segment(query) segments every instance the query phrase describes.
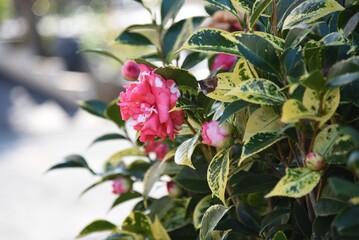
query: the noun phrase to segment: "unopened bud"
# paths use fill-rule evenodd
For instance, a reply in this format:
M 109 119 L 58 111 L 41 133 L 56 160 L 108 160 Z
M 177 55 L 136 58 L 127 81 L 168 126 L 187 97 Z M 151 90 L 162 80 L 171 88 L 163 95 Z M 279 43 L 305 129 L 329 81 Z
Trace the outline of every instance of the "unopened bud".
M 307 154 L 306 159 L 306 164 L 309 169 L 314 170 L 319 170 L 323 169 L 325 165 L 324 159 L 320 154 L 313 152 L 311 152 Z
M 133 61 L 130 61 L 126 63 L 122 66 L 122 74 L 125 79 L 128 80 L 132 81 L 137 80 L 140 73 L 140 69 L 137 63 Z
M 172 198 L 177 198 L 182 195 L 183 191 L 175 182 L 171 181 L 169 183 L 168 181 L 166 187 L 167 185 L 168 196 Z
M 116 194 L 122 194 L 130 192 L 132 190 L 132 186 L 133 182 L 130 178 L 126 177 L 119 177 L 114 180 L 112 185 L 113 189 L 113 193 Z

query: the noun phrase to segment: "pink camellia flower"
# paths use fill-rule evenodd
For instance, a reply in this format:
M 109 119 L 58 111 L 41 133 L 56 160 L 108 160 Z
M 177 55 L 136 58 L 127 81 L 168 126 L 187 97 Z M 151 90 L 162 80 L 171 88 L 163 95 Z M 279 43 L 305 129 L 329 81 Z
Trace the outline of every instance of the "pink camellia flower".
M 118 104 L 120 107 L 121 115 L 124 120 L 132 119 L 134 129 L 140 132 L 140 142 L 154 142 L 156 137 L 164 139 L 168 136 L 173 142 L 175 135 L 179 130 L 183 120 L 183 111 L 170 111 L 175 105 L 180 95 L 179 89 L 173 80 L 166 80 L 149 69 L 142 72 L 139 77 L 139 82 L 133 83 L 125 87 L 126 91 L 120 93 L 120 101 Z
M 138 79 L 140 72 L 140 68 L 138 64 L 136 62 L 132 61 L 129 61 L 123 65 L 122 68 L 122 73 L 123 77 L 127 80 L 133 81 Z
M 145 147 L 145 151 L 147 154 L 151 153 L 155 153 L 157 157 L 157 159 L 162 160 L 165 156 L 167 153 L 169 149 L 167 145 L 164 143 L 160 142 L 156 141 L 158 142 L 152 142 L 146 145 Z
M 121 194 L 128 193 L 132 188 L 132 180 L 126 177 L 119 177 L 114 180 L 112 185 L 113 189 L 113 193 L 116 194 Z
M 174 181 L 170 181 L 166 183 L 167 190 L 168 194 L 168 196 L 172 198 L 176 198 L 182 195 L 183 191 Z
M 212 71 L 217 70 L 230 70 L 234 65 L 237 59 L 237 57 L 232 55 L 226 54 L 220 54 L 216 55 L 212 64 L 211 69 Z
M 313 152 L 309 152 L 311 153 L 308 153 L 305 160 L 306 162 L 307 167 L 312 170 L 322 170 L 325 165 L 325 163 L 323 158 L 320 154 Z
M 202 143 L 208 145 L 220 148 L 227 147 L 231 144 L 232 140 L 231 135 L 233 130 L 231 126 L 227 123 L 223 123 L 220 127 L 219 125 L 219 121 L 217 121 L 211 120 L 213 121 L 207 122 L 202 124 L 202 139 L 203 139 Z

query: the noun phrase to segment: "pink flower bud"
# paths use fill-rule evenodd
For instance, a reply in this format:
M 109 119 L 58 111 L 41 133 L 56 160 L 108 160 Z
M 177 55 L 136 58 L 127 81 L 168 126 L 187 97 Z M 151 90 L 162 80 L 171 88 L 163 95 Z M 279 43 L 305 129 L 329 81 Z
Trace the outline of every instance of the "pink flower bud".
M 113 193 L 116 194 L 122 194 L 130 192 L 132 188 L 132 183 L 133 183 L 131 179 L 126 177 L 119 177 L 114 180 L 112 185 L 113 189 Z
M 177 198 L 182 195 L 183 191 L 182 190 L 175 182 L 171 181 L 169 182 L 167 182 L 166 187 L 167 185 L 168 196 L 172 198 Z
M 140 73 L 140 69 L 137 63 L 133 61 L 129 61 L 123 65 L 122 68 L 122 73 L 123 77 L 127 80 L 133 81 L 138 79 Z
M 203 139 L 202 143 L 205 144 L 216 147 L 220 148 L 227 147 L 232 143 L 232 140 L 231 135 L 233 131 L 232 127 L 227 123 L 223 123 L 220 127 L 219 125 L 219 121 L 215 121 L 213 120 L 210 122 L 203 123 L 202 128 L 202 139 Z
M 313 152 L 309 152 L 311 153 L 308 153 L 305 160 L 306 162 L 307 167 L 312 170 L 319 170 L 323 169 L 323 168 L 325 164 L 323 157 L 317 153 Z
M 145 151 L 147 154 L 151 153 L 155 153 L 157 157 L 157 159 L 162 160 L 164 158 L 168 151 L 169 150 L 167 145 L 164 143 L 160 142 L 156 141 L 158 142 L 152 142 L 148 143 L 145 147 Z
M 237 59 L 237 57 L 232 55 L 226 54 L 220 54 L 216 55 L 212 64 L 211 69 L 212 71 L 217 70 L 230 70 L 234 65 Z

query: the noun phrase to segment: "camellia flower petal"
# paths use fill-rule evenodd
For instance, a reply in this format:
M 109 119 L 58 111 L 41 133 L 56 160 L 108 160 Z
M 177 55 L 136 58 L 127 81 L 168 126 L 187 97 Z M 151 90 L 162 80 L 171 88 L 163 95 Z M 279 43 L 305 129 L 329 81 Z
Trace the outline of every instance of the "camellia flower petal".
M 237 59 L 237 57 L 232 55 L 226 54 L 220 54 L 216 55 L 212 64 L 211 69 L 212 71 L 219 70 L 230 70 L 234 65 Z
M 170 111 L 175 105 L 180 95 L 180 93 L 176 84 L 173 80 L 166 80 L 161 76 L 154 73 L 151 69 L 146 66 L 141 66 L 142 71 L 139 77 L 139 82 L 133 83 L 125 87 L 126 91 L 120 93 L 120 101 L 118 104 L 120 107 L 121 115 L 124 120 L 132 119 L 134 129 L 140 132 L 140 142 L 153 142 L 157 137 L 164 139 L 168 136 L 172 141 L 178 132 L 183 121 L 183 111 Z
M 157 157 L 157 159 L 162 160 L 165 156 L 169 150 L 168 146 L 164 143 L 162 142 L 158 142 L 158 141 L 156 142 L 152 142 L 146 145 L 145 146 L 145 151 L 147 154 L 151 153 L 155 153 Z

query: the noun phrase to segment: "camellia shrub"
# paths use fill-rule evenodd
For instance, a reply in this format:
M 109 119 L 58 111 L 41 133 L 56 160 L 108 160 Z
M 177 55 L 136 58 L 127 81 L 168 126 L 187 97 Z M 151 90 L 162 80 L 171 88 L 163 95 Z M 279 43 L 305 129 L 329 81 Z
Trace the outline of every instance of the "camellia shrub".
M 119 194 L 111 208 L 130 200 L 137 199 L 132 212 L 122 224 L 112 223 L 103 219 L 92 222 L 81 231 L 78 238 L 99 231 L 107 231 L 107 240 L 134 239 L 204 239 L 359 239 L 359 132 L 359 47 L 359 5 L 354 1 L 316 0 L 297 1 L 253 0 L 208 0 L 205 5 L 207 12 L 215 19 L 217 14 L 230 17 L 225 28 L 206 28 L 202 23 L 206 17 L 194 17 L 176 21 L 176 16 L 185 0 L 163 0 L 160 10 L 160 18 L 156 18 L 156 11 L 147 7 L 141 0 L 137 0 L 153 17 L 153 23 L 130 26 L 115 39 L 120 44 L 133 47 L 153 47 L 154 53 L 139 56 L 123 64 L 121 58 L 103 50 L 88 50 L 114 58 L 120 62 L 124 78 L 131 81 L 113 102 L 108 104 L 98 100 L 85 101 L 80 106 L 90 113 L 115 123 L 120 130 L 95 139 L 94 143 L 112 140 L 128 141 L 133 147 L 114 149 L 114 154 L 105 161 L 102 172 L 94 172 L 81 155 L 68 156 L 65 161 L 51 168 L 80 167 L 87 169 L 98 180 L 85 191 L 107 181 L 113 181 L 113 194 Z M 208 61 L 209 77 L 197 80 L 190 70 L 204 60 Z M 168 194 L 159 196 L 152 188 L 161 181 Z

